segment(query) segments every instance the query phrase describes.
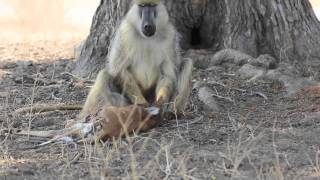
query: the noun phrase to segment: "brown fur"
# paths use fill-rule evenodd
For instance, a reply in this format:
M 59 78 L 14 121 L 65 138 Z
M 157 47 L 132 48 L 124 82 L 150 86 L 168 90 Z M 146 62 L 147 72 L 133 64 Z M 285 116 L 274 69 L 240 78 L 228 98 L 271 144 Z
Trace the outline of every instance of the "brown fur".
M 143 106 L 139 105 L 130 105 L 123 107 L 105 106 L 95 115 L 91 115 L 84 119 L 82 122 L 86 123 L 90 122 L 99 123 L 101 129 L 95 131 L 96 135 L 96 141 L 99 140 L 105 141 L 111 138 L 119 138 L 130 134 L 134 132 L 138 133 L 141 131 L 146 131 L 155 127 L 160 121 L 159 115 L 153 115 L 149 114 Z M 71 122 L 66 125 L 67 129 L 79 122 Z M 80 136 L 79 131 L 73 133 L 73 135 Z
M 110 138 L 117 137 L 122 137 L 129 134 L 133 132 L 139 133 L 141 131 L 146 131 L 156 126 L 159 122 L 158 118 L 149 114 L 142 106 L 135 105 L 131 105 L 126 107 L 106 107 L 100 112 L 100 116 L 103 118 L 101 122 L 102 128 L 102 132 L 99 133 L 98 139 L 105 141 Z

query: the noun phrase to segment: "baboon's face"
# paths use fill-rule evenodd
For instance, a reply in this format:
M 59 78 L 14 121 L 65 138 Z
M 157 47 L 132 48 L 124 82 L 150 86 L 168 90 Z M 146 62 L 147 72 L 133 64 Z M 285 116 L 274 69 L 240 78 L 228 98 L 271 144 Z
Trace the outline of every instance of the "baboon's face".
M 149 4 L 140 4 L 139 7 L 139 14 L 142 21 L 141 22 L 141 31 L 146 37 L 150 37 L 154 35 L 156 32 L 156 25 L 155 20 L 157 17 L 157 5 Z

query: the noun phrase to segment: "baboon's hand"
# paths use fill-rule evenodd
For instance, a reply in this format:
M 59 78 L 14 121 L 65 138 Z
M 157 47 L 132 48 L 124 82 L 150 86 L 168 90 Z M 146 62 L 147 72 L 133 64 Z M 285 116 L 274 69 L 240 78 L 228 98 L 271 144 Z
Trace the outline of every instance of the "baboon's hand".
M 164 104 L 168 99 L 168 93 L 167 88 L 161 88 L 157 94 L 156 97 L 156 104 L 160 106 Z
M 146 106 L 146 108 L 149 104 L 145 98 L 141 96 L 142 97 L 136 97 L 135 102 L 134 103 L 138 105 Z

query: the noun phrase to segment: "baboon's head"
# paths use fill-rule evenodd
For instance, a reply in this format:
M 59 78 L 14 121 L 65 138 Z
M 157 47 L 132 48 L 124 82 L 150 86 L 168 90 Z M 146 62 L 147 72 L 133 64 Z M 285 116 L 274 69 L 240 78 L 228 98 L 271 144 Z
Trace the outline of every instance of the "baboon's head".
M 167 23 L 168 19 L 168 15 L 166 10 L 164 6 L 160 2 L 160 0 L 135 0 L 135 5 L 130 11 L 128 15 L 128 19 L 129 17 L 135 24 L 141 35 L 145 37 L 151 37 L 156 34 L 157 30 L 166 23 Z

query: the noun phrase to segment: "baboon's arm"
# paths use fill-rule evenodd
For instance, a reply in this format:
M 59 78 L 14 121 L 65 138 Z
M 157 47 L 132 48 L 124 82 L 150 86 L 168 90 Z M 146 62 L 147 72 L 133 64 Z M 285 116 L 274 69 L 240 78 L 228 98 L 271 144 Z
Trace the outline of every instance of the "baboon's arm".
M 130 66 L 132 62 L 130 57 L 132 53 L 127 47 L 129 46 L 127 45 L 128 41 L 126 37 L 128 34 L 123 33 L 123 31 L 125 32 L 130 31 L 125 28 L 130 28 L 130 26 L 126 25 L 126 23 L 122 25 L 121 24 L 120 30 L 117 32 L 114 40 L 112 46 L 109 56 L 109 60 L 108 69 L 111 76 L 115 77 L 118 82 L 122 87 L 122 89 L 123 93 L 127 96 L 132 103 L 141 104 L 147 104 L 147 102 L 143 95 L 137 82 L 131 73 L 129 72 L 128 67 L 131 67 Z
M 161 77 L 157 85 L 156 92 L 156 103 L 161 105 L 162 104 L 166 102 L 168 102 L 174 88 L 174 82 L 176 81 L 175 66 L 172 61 L 166 61 L 162 64 L 161 69 Z

